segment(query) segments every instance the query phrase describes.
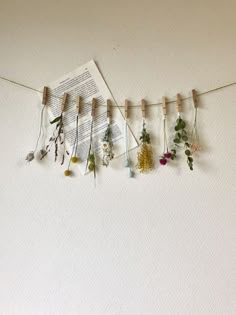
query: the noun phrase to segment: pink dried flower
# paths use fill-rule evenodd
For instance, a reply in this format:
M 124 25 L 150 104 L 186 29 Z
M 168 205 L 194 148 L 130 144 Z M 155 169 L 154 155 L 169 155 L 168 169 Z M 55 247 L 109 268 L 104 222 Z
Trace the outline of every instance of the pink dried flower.
M 192 143 L 194 144 L 191 144 L 191 152 L 193 153 L 201 151 L 202 148 L 201 148 L 200 144 L 196 143 Z

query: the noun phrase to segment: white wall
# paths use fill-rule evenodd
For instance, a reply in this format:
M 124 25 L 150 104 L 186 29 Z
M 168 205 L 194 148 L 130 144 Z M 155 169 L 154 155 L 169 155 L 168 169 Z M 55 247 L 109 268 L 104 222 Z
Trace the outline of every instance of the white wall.
M 235 86 L 200 98 L 199 123 L 204 150 L 196 161 L 193 174 L 188 169 L 184 160 L 176 167 L 159 167 L 149 175 L 128 179 L 121 159 L 116 160 L 111 168 L 99 172 L 97 186 L 94 190 L 92 176 L 70 179 L 63 177 L 63 169 L 59 165 L 34 163 L 26 166 L 24 158 L 35 142 L 40 105 L 37 94 L 0 81 L 0 109 L 1 169 L 0 192 L 1 203 L 0 218 L 0 315 L 49 314 L 116 315 L 172 315 L 233 314 L 233 230 L 235 226 L 233 191 L 235 156 L 234 139 L 236 90 Z M 41 86 L 76 68 L 92 58 L 96 60 L 116 100 L 120 103 L 128 97 L 136 103 L 144 97 L 151 102 L 155 102 L 165 95 L 173 98 L 178 91 L 186 96 L 193 87 L 200 92 L 236 80 L 235 1 L 204 0 L 196 1 L 179 0 L 113 1 L 45 1 L 8 1 L 0 3 L 1 66 L 0 75 L 36 87 Z M 156 107 L 149 111 L 149 127 L 152 132 L 157 154 L 161 154 L 161 110 Z M 133 109 L 132 126 L 137 136 L 140 129 L 140 112 Z M 184 105 L 185 118 L 192 120 L 192 103 L 187 101 Z M 170 122 L 174 122 L 175 108 L 171 105 Z

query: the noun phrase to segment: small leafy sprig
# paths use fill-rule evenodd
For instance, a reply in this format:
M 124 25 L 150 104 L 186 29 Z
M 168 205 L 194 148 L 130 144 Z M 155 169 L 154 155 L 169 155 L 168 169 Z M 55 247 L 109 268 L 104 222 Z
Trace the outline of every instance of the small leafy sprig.
M 188 135 L 186 129 L 186 124 L 184 120 L 180 117 L 176 120 L 175 131 L 175 136 L 173 141 L 174 143 L 174 148 L 170 151 L 172 152 L 172 156 L 171 158 L 173 161 L 176 157 L 177 150 L 180 146 L 180 144 L 184 144 L 185 154 L 187 158 L 187 163 L 191 171 L 192 169 L 193 171 L 193 162 L 192 153 L 190 150 L 190 145 L 188 141 Z
M 111 128 L 110 123 L 109 123 L 106 130 L 103 138 L 101 143 L 102 153 L 103 153 L 102 160 L 102 164 L 107 167 L 112 159 L 114 158 L 113 147 L 112 132 Z
M 143 122 L 143 126 L 141 135 L 139 139 L 141 143 L 140 142 L 140 146 L 137 157 L 138 161 L 137 167 L 140 172 L 143 173 L 153 169 L 154 165 L 153 160 L 153 153 L 151 145 L 151 140 L 150 135 L 147 131 L 146 129 L 145 122 Z

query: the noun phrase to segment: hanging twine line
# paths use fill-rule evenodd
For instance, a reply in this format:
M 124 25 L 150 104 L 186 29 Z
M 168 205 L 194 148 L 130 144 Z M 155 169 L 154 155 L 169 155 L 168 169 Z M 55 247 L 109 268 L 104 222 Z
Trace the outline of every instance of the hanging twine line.
M 9 79 L 2 77 L 0 77 L 0 79 L 4 81 L 33 91 L 43 94 L 43 91 L 41 91 L 32 87 L 26 85 Z M 228 87 L 236 85 L 236 82 L 234 82 L 214 88 L 200 93 L 195 94 L 198 96 L 200 96 L 205 95 L 219 90 L 224 89 Z M 150 103 L 146 105 L 148 106 L 158 106 L 162 105 L 162 102 L 157 102 L 159 103 Z M 62 100 L 62 97 L 50 94 L 50 97 Z M 176 103 L 177 100 L 176 99 L 174 100 L 170 100 L 165 103 L 169 104 Z M 123 108 L 126 106 L 124 105 L 116 105 L 111 107 L 115 108 Z M 129 109 L 140 107 L 143 105 L 131 105 L 133 106 L 129 106 Z M 190 97 L 186 97 L 182 98 L 182 101 L 192 99 L 192 96 L 188 96 Z M 108 106 L 106 104 L 104 105 L 99 104 L 96 106 L 100 106 L 104 107 Z M 74 99 L 70 100 L 75 103 L 76 103 L 76 100 Z M 90 105 L 91 105 L 91 103 L 85 103 L 83 104 Z

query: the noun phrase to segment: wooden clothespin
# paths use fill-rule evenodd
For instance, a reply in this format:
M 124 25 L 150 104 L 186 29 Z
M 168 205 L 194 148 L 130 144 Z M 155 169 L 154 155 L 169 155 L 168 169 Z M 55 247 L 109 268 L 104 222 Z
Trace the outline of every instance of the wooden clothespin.
M 62 107 L 61 108 L 62 112 L 65 112 L 66 108 L 66 105 L 67 99 L 69 95 L 68 93 L 64 93 L 63 95 L 62 102 Z
M 76 98 L 76 105 L 77 113 L 80 114 L 81 112 L 81 98 L 82 97 L 78 96 Z
M 96 98 L 93 98 L 92 101 L 91 115 L 93 118 L 94 119 L 95 118 L 95 114 L 96 102 Z
M 47 101 L 48 91 L 48 87 L 44 86 L 43 90 L 42 103 L 44 105 L 46 105 Z
M 162 105 L 163 115 L 166 115 L 167 113 L 167 100 L 165 96 L 163 96 L 162 99 Z
M 142 116 L 144 120 L 146 117 L 146 102 L 143 98 L 141 101 L 141 104 Z
M 125 119 L 128 119 L 128 112 L 129 102 L 126 98 L 125 103 Z
M 196 90 L 193 89 L 192 92 L 192 96 L 194 107 L 197 108 L 198 107 L 198 103 Z
M 107 117 L 110 121 L 112 115 L 111 110 L 111 100 L 107 99 Z
M 181 102 L 182 104 L 181 96 L 178 92 L 177 97 L 177 111 L 179 114 L 182 110 L 182 105 Z

